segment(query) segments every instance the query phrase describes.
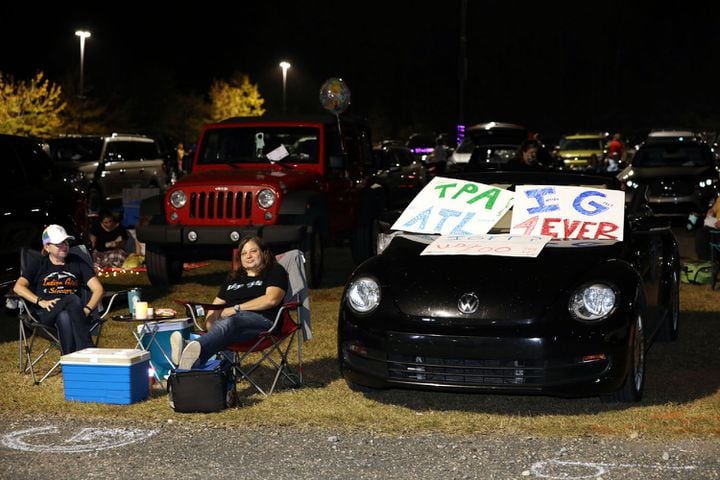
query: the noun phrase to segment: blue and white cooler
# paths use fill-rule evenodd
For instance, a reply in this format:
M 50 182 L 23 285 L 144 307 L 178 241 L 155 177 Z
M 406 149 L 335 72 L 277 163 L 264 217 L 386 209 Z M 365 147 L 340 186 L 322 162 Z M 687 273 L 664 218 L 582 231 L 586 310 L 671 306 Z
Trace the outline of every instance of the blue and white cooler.
M 87 348 L 61 357 L 65 399 L 69 401 L 75 401 L 120 404 L 129 404 L 145 400 L 149 393 L 148 371 L 150 356 L 149 352 L 139 349 L 125 349 Z

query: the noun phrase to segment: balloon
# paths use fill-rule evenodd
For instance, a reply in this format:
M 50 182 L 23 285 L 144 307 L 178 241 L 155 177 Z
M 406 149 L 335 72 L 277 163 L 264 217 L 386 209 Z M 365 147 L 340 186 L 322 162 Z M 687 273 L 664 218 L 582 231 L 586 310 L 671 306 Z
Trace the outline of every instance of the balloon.
M 347 109 L 351 102 L 351 95 L 350 90 L 343 80 L 339 78 L 332 77 L 325 81 L 321 87 L 319 96 L 322 107 L 336 115 L 338 115 Z

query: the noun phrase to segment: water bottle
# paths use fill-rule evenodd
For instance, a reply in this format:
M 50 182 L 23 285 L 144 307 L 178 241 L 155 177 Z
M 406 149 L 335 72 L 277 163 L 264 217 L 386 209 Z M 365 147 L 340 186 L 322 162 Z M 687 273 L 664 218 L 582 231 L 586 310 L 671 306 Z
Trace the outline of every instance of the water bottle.
M 134 317 L 135 313 L 135 304 L 141 300 L 141 288 L 134 288 L 128 291 L 128 306 L 130 314 Z

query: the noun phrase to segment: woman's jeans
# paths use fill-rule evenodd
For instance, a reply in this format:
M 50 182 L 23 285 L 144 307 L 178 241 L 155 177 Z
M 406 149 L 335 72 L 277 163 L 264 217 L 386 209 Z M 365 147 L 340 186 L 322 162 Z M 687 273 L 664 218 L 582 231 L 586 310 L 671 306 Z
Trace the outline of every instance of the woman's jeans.
M 250 340 L 254 338 L 260 333 L 268 330 L 274 324 L 270 320 L 258 313 L 250 311 L 241 311 L 231 316 L 217 320 L 212 325 L 209 331 L 197 340 L 201 346 L 201 352 L 197 361 L 195 362 L 194 367 L 202 365 L 213 355 L 225 349 L 230 345 L 234 343 L 242 343 Z
M 85 316 L 83 309 L 83 304 L 80 298 L 73 294 L 62 296 L 50 311 L 37 307 L 33 307 L 33 314 L 41 324 L 48 326 L 55 326 L 58 331 L 62 354 L 66 354 L 87 348 L 94 347 L 90 332 L 91 320 Z

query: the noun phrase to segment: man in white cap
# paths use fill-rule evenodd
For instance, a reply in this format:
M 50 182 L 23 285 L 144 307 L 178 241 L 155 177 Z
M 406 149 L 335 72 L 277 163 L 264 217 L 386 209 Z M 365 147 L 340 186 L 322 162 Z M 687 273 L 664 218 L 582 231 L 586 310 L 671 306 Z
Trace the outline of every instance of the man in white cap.
M 62 353 L 66 354 L 94 346 L 90 331 L 92 314 L 102 298 L 104 290 L 93 269 L 82 258 L 70 253 L 68 240 L 74 240 L 62 226 L 53 224 L 48 226 L 42 233 L 43 253 L 41 260 L 29 265 L 25 265 L 13 288 L 14 292 L 26 300 L 34 315 L 42 324 L 57 327 Z M 91 297 L 84 304 L 81 295 L 81 288 L 86 284 L 91 292 Z

